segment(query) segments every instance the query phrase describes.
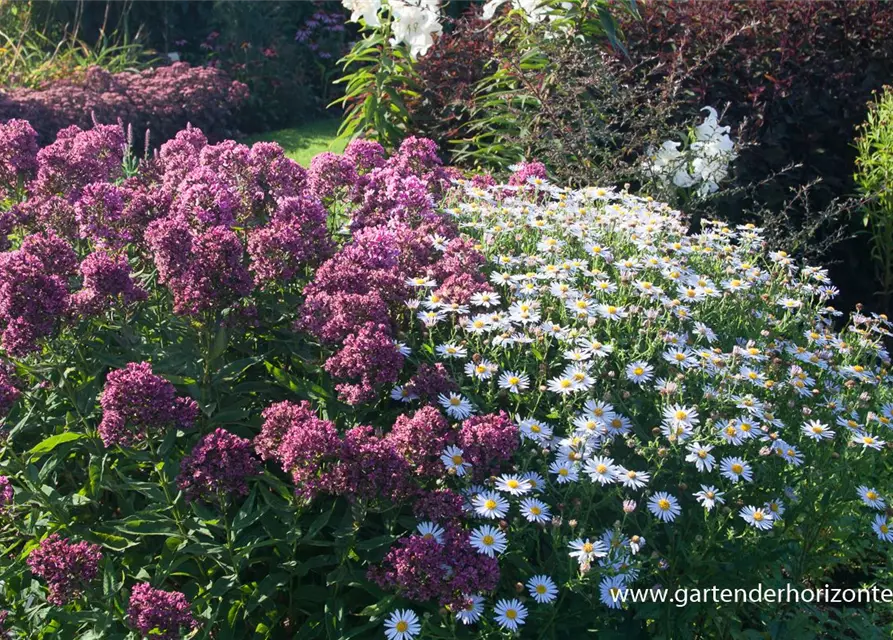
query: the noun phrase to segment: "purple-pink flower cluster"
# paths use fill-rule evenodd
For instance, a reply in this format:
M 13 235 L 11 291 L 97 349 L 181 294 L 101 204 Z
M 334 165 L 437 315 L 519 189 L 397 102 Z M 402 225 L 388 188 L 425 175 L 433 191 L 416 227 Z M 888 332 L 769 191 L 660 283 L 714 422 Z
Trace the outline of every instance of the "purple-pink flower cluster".
M 0 419 L 6 416 L 20 397 L 21 393 L 12 372 L 11 367 L 3 363 L 0 363 Z
M 6 476 L 0 476 L 0 513 L 2 513 L 13 503 L 14 495 L 14 489 L 8 477 Z
M 349 498 L 384 499 L 400 501 L 416 493 L 418 488 L 413 469 L 398 445 L 390 436 L 379 437 L 370 426 L 357 426 L 341 435 L 334 423 L 318 418 L 309 403 L 305 401 L 299 404 L 280 402 L 263 411 L 264 423 L 261 433 L 255 438 L 255 447 L 261 458 L 274 460 L 293 478 L 297 495 L 309 500 L 320 494 L 337 495 Z
M 253 230 L 249 236 L 248 247 L 255 283 L 262 288 L 284 284 L 290 281 L 304 268 L 316 265 L 332 253 L 334 246 L 327 232 L 327 212 L 318 199 L 303 195 L 279 199 L 272 220 L 266 225 Z
M 219 428 L 205 436 L 181 462 L 181 470 L 177 480 L 178 485 L 188 501 L 214 501 L 223 496 L 236 495 L 247 495 L 248 491 L 247 479 L 260 473 L 260 464 L 254 452 L 251 441 L 237 436 L 223 429 Z
M 56 325 L 67 309 L 69 300 L 67 277 L 72 274 L 77 264 L 75 253 L 69 244 L 50 231 L 42 234 L 36 234 L 26 237 L 19 249 L 0 254 L 0 326 L 2 330 L 2 346 L 12 356 L 23 356 L 37 349 L 40 340 L 51 335 Z
M 338 463 L 341 450 L 341 438 L 334 424 L 317 417 L 309 402 L 304 401 L 298 404 L 285 401 L 270 406 L 263 413 L 264 422 L 261 432 L 255 439 L 255 449 L 263 460 L 274 460 L 280 464 L 283 470 L 291 475 L 294 481 L 297 495 L 310 500 L 320 493 L 334 493 L 336 484 L 333 469 Z
M 126 143 L 125 133 L 121 125 L 97 125 L 90 129 L 85 130 L 73 125 L 59 131 L 56 141 L 37 152 L 38 168 L 37 177 L 29 186 L 29 190 L 33 195 L 46 196 L 59 195 L 74 203 L 79 197 L 82 189 L 92 183 L 113 182 L 123 174 L 122 166 Z
M 82 289 L 71 297 L 71 308 L 78 313 L 86 316 L 98 314 L 111 307 L 116 300 L 127 304 L 146 299 L 148 293 L 133 281 L 130 266 L 125 255 L 121 254 L 113 255 L 101 250 L 91 254 L 84 259 L 79 268 L 83 279 Z
M 37 155 L 38 151 L 37 134 L 29 122 L 18 119 L 12 119 L 5 123 L 0 120 L 0 201 L 12 193 L 17 187 L 30 179 L 37 168 Z
M 355 405 L 372 400 L 376 397 L 378 389 L 385 385 L 396 381 L 403 366 L 404 358 L 395 343 L 388 325 L 368 321 L 355 332 L 347 336 L 343 343 L 342 348 L 325 362 L 324 369 L 335 378 L 343 381 L 336 385 L 340 399 L 349 404 Z
M 115 370 L 108 374 L 100 402 L 103 412 L 98 431 L 106 447 L 133 445 L 137 442 L 174 428 L 192 428 L 198 414 L 198 405 L 190 398 L 177 397 L 174 385 L 160 376 L 153 374 L 151 365 L 147 362 L 129 363 L 124 369 Z
M 128 623 L 144 638 L 151 638 L 155 640 L 177 640 L 183 636 L 183 630 L 190 631 L 197 628 L 198 624 L 191 612 L 189 602 L 183 593 L 153 588 L 150 584 L 143 582 L 135 585 L 131 592 L 128 611 Z
M 455 443 L 456 434 L 441 412 L 432 406 L 424 406 L 412 415 L 404 414 L 398 417 L 387 437 L 419 475 L 432 478 L 442 477 L 444 469 L 440 457 L 446 447 Z
M 48 601 L 52 604 L 63 605 L 80 596 L 85 586 L 96 578 L 102 555 L 99 545 L 91 544 L 84 541 L 75 543 L 54 533 L 42 541 L 39 546 L 28 555 L 27 563 L 32 573 L 46 580 L 49 587 Z
M 454 610 L 462 610 L 471 594 L 492 591 L 498 585 L 500 574 L 498 559 L 478 553 L 470 544 L 468 531 L 448 525 L 445 529 L 442 542 L 430 537 L 414 534 L 400 539 L 388 553 L 381 564 L 370 569 L 368 573 L 369 578 L 382 588 L 396 591 L 400 596 L 419 602 L 435 601 Z
M 251 292 L 251 277 L 243 262 L 244 250 L 241 239 L 227 226 L 213 226 L 202 232 L 193 232 L 185 221 L 179 218 L 170 217 L 153 222 L 146 231 L 146 241 L 154 254 L 160 282 L 167 285 L 174 297 L 174 309 L 176 313 L 196 315 L 204 311 L 230 306 Z
M 465 459 L 472 465 L 474 481 L 479 482 L 499 471 L 500 463 L 510 461 L 520 444 L 520 431 L 504 411 L 497 413 L 471 417 L 463 422 L 459 431 L 457 441 L 459 447 L 463 449 Z

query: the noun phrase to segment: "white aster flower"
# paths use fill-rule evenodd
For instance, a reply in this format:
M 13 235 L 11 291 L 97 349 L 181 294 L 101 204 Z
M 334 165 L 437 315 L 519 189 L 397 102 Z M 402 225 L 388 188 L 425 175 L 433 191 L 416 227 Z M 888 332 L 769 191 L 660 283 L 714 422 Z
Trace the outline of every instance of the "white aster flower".
M 713 486 L 701 485 L 701 490 L 693 494 L 701 505 L 709 512 L 717 505 L 721 505 L 725 503 L 723 496 L 726 494 L 717 490 L 717 488 Z
M 472 504 L 477 514 L 490 519 L 503 518 L 507 513 L 509 508 L 509 504 L 499 493 L 491 491 L 485 491 L 473 497 Z
M 774 519 L 772 513 L 767 509 L 750 506 L 746 506 L 741 509 L 739 514 L 748 524 L 759 530 L 767 530 L 772 528 Z
M 863 485 L 857 488 L 857 492 L 864 503 L 874 509 L 880 510 L 884 510 L 886 506 L 884 499 L 880 495 L 878 491 Z
M 659 519 L 665 522 L 672 522 L 680 515 L 681 509 L 676 498 L 665 492 L 657 492 L 648 500 L 648 507 L 652 514 Z
M 421 626 L 417 615 L 412 610 L 406 609 L 393 612 L 385 622 L 385 632 L 388 640 L 413 640 L 421 630 Z
M 461 477 L 473 466 L 463 458 L 463 450 L 457 446 L 453 445 L 449 445 L 444 451 L 440 458 L 443 463 L 446 467 L 448 472 L 452 472 Z
M 483 613 L 484 598 L 479 595 L 468 596 L 466 604 L 463 608 L 456 613 L 456 618 L 465 625 L 473 624 L 479 620 Z
M 521 514 L 528 522 L 545 523 L 551 519 L 550 507 L 541 501 L 534 498 L 525 498 L 520 505 Z
M 453 418 L 459 420 L 463 420 L 469 417 L 474 411 L 473 407 L 469 401 L 462 395 L 455 393 L 450 393 L 449 396 L 443 394 L 439 394 L 438 399 L 439 404 L 443 407 L 448 415 Z
M 531 578 L 526 584 L 531 597 L 538 603 L 552 603 L 556 598 L 558 593 L 558 589 L 554 581 L 548 575 L 538 575 Z
M 507 537 L 499 528 L 488 525 L 485 525 L 473 531 L 469 539 L 471 545 L 479 552 L 490 557 L 494 557 L 498 554 L 501 554 L 507 547 Z
M 500 627 L 512 631 L 517 631 L 524 623 L 528 613 L 527 609 L 518 599 L 503 599 L 496 602 L 494 607 L 495 615 L 495 620 Z

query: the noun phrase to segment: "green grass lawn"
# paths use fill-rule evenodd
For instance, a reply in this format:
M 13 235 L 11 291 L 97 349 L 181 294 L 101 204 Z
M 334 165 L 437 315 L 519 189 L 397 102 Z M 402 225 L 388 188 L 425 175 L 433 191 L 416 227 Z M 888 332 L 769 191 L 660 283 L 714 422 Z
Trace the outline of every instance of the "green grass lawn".
M 284 149 L 287 156 L 302 165 L 308 167 L 312 158 L 321 152 L 330 151 L 336 153 L 341 153 L 346 145 L 343 140 L 337 140 L 337 132 L 340 122 L 335 119 L 327 119 L 306 124 L 299 127 L 270 132 L 251 137 L 247 140 L 248 144 L 259 141 L 271 141 L 280 144 Z

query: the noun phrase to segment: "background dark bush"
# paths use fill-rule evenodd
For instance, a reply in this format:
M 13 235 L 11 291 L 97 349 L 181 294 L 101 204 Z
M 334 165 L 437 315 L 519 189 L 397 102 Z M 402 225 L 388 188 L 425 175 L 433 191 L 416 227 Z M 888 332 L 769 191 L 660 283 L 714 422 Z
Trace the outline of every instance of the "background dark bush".
M 472 5 L 458 18 L 447 17 L 445 31 L 428 53 L 417 61 L 416 68 L 422 89 L 420 96 L 406 100 L 407 109 L 411 112 L 416 134 L 435 140 L 442 149 L 448 149 L 449 141 L 462 136 L 462 128 L 468 121 L 475 85 L 485 77 L 495 63 L 493 57 L 495 51 L 494 30 L 489 27 L 490 22 L 482 20 L 480 6 Z
M 43 90 L 15 89 L 0 93 L 0 122 L 15 118 L 26 119 L 33 123 L 43 144 L 52 143 L 58 130 L 74 124 L 86 129 L 90 127 L 93 119 L 103 124 L 116 123 L 119 118 L 133 127 L 136 135 L 142 137 L 148 128 L 154 146 L 171 138 L 188 123 L 200 128 L 209 138 L 220 140 L 234 135 L 238 111 L 248 98 L 248 88 L 242 83 L 231 79 L 222 70 L 205 67 L 193 67 L 185 63 L 176 63 L 169 66 L 154 68 L 140 72 L 111 74 L 99 67 L 90 68 L 84 78 L 56 81 Z
M 792 164 L 802 165 L 766 182 L 745 197 L 728 197 L 718 204 L 727 218 L 745 217 L 749 209 L 781 211 L 797 187 L 820 180 L 789 212 L 791 231 L 813 224 L 809 216 L 824 209 L 835 199 L 852 196 L 855 153 L 853 143 L 856 127 L 864 121 L 872 91 L 893 79 L 893 3 L 876 0 L 784 0 L 685 2 L 645 0 L 639 4 L 642 20 L 623 20 L 630 65 L 651 65 L 649 80 L 654 86 L 666 85 L 667 78 L 674 78 L 681 88 L 678 96 L 682 110 L 692 118 L 704 104 L 727 109 L 725 122 L 733 125 L 735 135 L 748 145 L 735 162 L 735 185 L 755 185 Z M 863 234 L 837 245 L 825 259 L 843 264 L 836 278 L 854 298 L 869 302 L 875 289 Z M 818 228 L 815 241 L 834 230 Z M 859 220 L 850 229 L 857 232 Z

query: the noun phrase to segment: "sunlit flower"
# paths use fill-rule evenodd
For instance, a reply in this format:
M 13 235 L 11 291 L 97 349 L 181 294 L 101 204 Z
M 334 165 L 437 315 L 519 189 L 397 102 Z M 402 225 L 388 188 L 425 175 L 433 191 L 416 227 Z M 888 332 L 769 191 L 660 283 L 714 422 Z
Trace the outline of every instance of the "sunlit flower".
M 539 603 L 550 603 L 555 601 L 558 593 L 558 589 L 555 583 L 549 576 L 543 575 L 538 575 L 531 578 L 526 584 L 531 597 Z

